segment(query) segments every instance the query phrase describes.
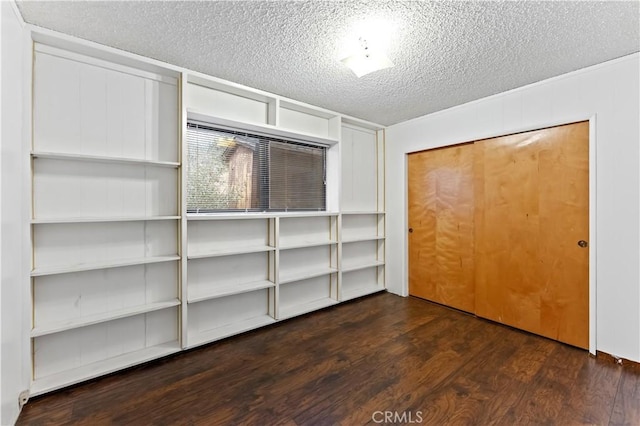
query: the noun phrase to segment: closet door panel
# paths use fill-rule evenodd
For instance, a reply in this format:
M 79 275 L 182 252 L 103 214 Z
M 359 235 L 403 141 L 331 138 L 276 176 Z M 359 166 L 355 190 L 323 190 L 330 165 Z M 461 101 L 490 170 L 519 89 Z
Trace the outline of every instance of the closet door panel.
M 465 144 L 456 146 L 415 153 L 408 155 L 409 190 L 409 294 L 470 312 L 474 312 L 474 160 L 474 144 Z
M 588 292 L 589 249 L 577 243 L 589 240 L 589 181 L 588 122 L 572 124 L 475 142 L 476 203 L 476 313 L 481 316 L 583 348 L 588 348 L 589 301 Z

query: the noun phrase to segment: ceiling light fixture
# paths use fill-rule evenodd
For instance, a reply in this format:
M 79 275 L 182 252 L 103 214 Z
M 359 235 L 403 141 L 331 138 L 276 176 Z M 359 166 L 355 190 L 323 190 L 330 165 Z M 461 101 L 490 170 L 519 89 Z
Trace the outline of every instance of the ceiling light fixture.
M 394 66 L 393 62 L 380 50 L 371 49 L 366 40 L 362 38 L 359 39 L 360 45 L 355 53 L 341 60 L 341 62 L 351 69 L 358 78 L 370 73 L 380 70 L 392 67 Z

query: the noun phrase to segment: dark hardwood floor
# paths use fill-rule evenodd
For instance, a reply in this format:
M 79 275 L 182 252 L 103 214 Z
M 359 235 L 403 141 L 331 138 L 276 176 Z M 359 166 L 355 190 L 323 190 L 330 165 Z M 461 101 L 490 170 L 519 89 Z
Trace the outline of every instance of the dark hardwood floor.
M 33 399 L 23 409 L 18 424 L 207 425 L 274 425 L 447 424 L 507 425 L 550 424 L 640 425 L 640 369 L 637 364 L 618 365 L 603 357 L 593 358 L 585 351 L 483 320 L 415 298 L 405 298 L 383 293 L 277 324 L 87 383 Z

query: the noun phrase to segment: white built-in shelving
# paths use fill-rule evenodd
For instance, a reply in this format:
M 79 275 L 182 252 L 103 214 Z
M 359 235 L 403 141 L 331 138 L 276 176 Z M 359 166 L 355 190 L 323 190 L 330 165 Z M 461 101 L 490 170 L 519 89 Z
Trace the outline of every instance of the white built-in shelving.
M 338 213 L 314 213 L 294 213 L 191 215 L 187 215 L 187 292 L 188 308 L 187 347 L 203 344 L 285 318 L 306 313 L 338 302 L 337 287 Z M 228 310 L 227 306 L 235 306 L 236 309 Z
M 383 170 L 383 147 L 376 132 L 380 126 L 275 95 L 114 50 L 34 31 L 32 133 L 30 150 L 32 203 L 30 220 L 32 255 L 31 286 L 33 379 L 30 394 L 40 394 L 170 354 L 340 303 L 384 289 L 385 250 Z M 187 213 L 186 205 L 185 135 L 187 119 L 215 126 L 326 146 L 326 211 Z
M 32 164 L 32 207 L 31 228 L 32 250 L 32 326 L 33 378 L 31 394 L 42 393 L 178 351 L 180 347 L 178 324 L 180 306 L 180 250 L 178 243 L 180 218 L 179 195 L 180 157 L 177 108 L 178 74 L 173 72 L 161 75 L 36 43 L 34 58 Z
M 344 212 L 341 216 L 341 275 L 340 300 L 344 301 L 385 289 L 384 275 L 385 257 L 385 243 L 384 234 L 385 216 L 383 212 L 371 211 L 354 211 L 352 212 Z

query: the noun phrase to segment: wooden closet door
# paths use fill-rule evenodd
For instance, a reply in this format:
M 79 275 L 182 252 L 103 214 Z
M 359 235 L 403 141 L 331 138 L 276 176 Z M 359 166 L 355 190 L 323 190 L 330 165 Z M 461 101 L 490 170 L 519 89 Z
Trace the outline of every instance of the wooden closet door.
M 473 143 L 409 154 L 408 158 L 409 244 L 409 294 L 473 313 L 475 296 L 474 281 L 474 178 Z
M 588 121 L 557 127 L 479 141 L 474 144 L 475 150 L 476 249 L 475 253 L 476 279 L 476 311 L 477 315 L 586 349 L 589 343 L 589 299 L 588 292 L 589 248 L 580 246 L 589 241 L 589 154 L 588 150 L 589 126 Z

